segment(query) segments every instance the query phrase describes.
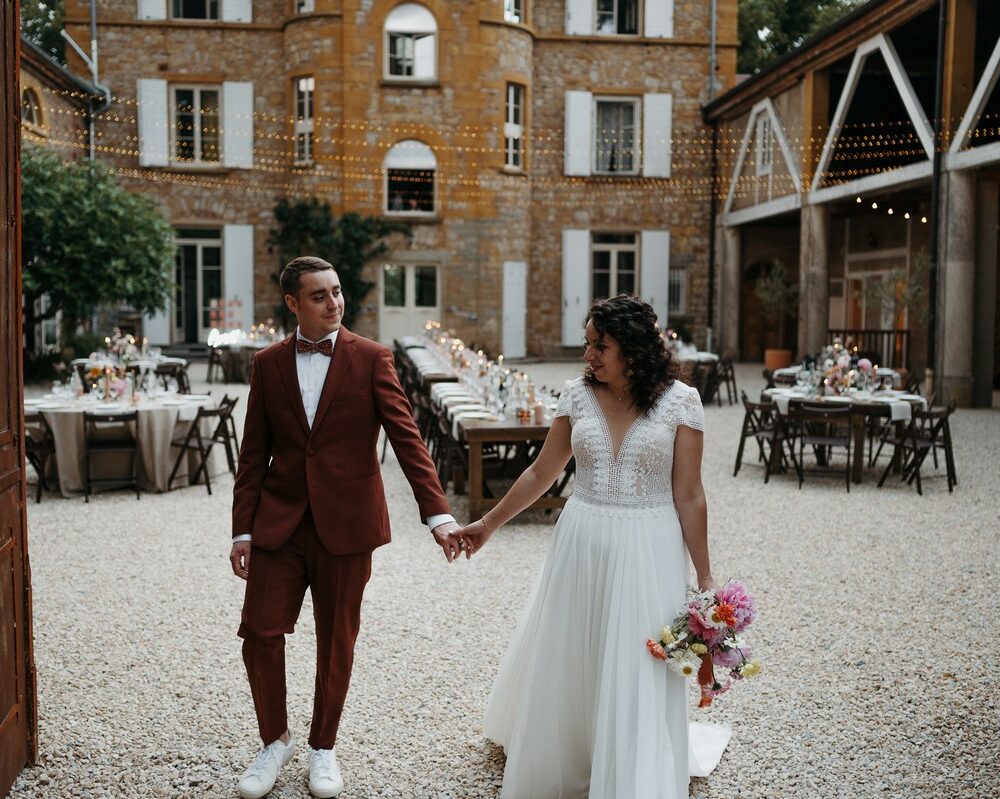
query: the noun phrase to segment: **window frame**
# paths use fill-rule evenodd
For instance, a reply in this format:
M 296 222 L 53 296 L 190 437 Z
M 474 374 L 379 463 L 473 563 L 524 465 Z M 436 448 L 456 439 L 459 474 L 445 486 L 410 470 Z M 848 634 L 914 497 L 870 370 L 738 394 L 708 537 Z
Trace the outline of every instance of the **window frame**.
M 186 246 L 195 247 L 195 299 L 199 340 L 204 340 L 204 336 L 213 326 L 224 327 L 224 321 L 226 290 L 225 292 L 225 238 L 223 228 L 210 226 L 202 228 L 185 225 L 174 225 L 174 244 L 175 250 L 173 274 L 176 286 L 172 299 L 171 332 L 172 336 L 180 332 L 186 340 L 185 319 L 186 309 L 183 276 L 178 280 L 177 270 L 181 247 Z M 207 271 L 218 272 L 220 292 L 217 306 L 212 306 L 205 296 L 205 275 Z M 217 249 L 219 254 L 219 264 L 206 266 L 204 255 L 206 248 Z M 213 307 L 221 316 L 219 325 L 214 324 L 212 319 Z M 210 324 L 203 324 L 207 315 Z
M 214 7 L 215 11 L 215 16 L 185 16 L 175 13 L 178 6 L 183 4 L 184 0 L 169 0 L 168 4 L 169 14 L 169 19 L 176 20 L 214 22 L 222 21 L 222 3 L 225 0 L 204 0 L 207 11 Z
M 224 143 L 222 133 L 222 127 L 224 123 L 224 93 L 222 84 L 170 83 L 168 89 L 169 134 L 168 139 L 168 161 L 170 166 L 184 168 L 220 168 L 225 167 Z M 178 159 L 176 151 L 177 145 L 177 105 L 176 94 L 177 90 L 193 90 L 196 94 L 196 102 L 192 109 L 197 123 L 194 127 L 195 134 L 193 147 L 196 157 L 191 160 Z M 217 126 L 216 133 L 218 145 L 218 160 L 208 161 L 201 158 L 201 146 L 202 126 L 200 122 L 202 109 L 200 99 L 202 91 L 215 91 L 218 97 Z
M 526 8 L 527 0 L 503 0 L 504 10 L 504 19 L 507 23 L 526 25 Z
M 398 5 L 389 12 L 383 25 L 382 47 L 384 52 L 383 59 L 383 80 L 395 83 L 418 83 L 422 84 L 435 83 L 439 80 L 439 45 L 440 27 L 432 11 L 421 3 L 411 2 Z M 403 29 L 392 29 L 388 27 L 392 13 L 399 9 L 403 5 L 415 5 L 424 9 L 434 22 L 434 32 L 422 31 L 410 31 Z M 392 44 L 393 37 L 405 37 L 411 44 L 412 53 L 410 57 L 414 74 L 407 75 L 393 74 L 391 70 L 392 62 L 394 58 Z M 432 36 L 433 52 L 432 67 L 430 75 L 419 75 L 415 74 L 417 66 L 416 40 Z
M 293 0 L 293 10 L 295 15 L 302 15 L 316 12 L 315 11 L 315 0 Z
M 620 176 L 632 177 L 641 175 L 642 163 L 642 97 L 630 95 L 593 95 L 592 117 L 591 175 Z M 609 103 L 626 104 L 631 104 L 634 112 L 633 128 L 633 146 L 631 151 L 632 165 L 630 169 L 603 170 L 599 168 L 599 155 L 600 144 L 598 124 L 600 105 Z
M 20 123 L 28 126 L 34 130 L 41 130 L 44 126 L 44 121 L 40 96 L 33 86 L 23 86 L 21 90 L 20 105 Z M 31 119 L 25 117 L 25 109 L 30 109 Z M 26 101 L 30 96 L 32 99 L 30 104 Z
M 383 183 L 383 213 L 388 216 L 412 218 L 433 218 L 438 215 L 439 203 L 437 173 L 437 168 L 416 168 L 412 169 L 392 167 L 388 167 L 384 170 Z M 432 203 L 432 210 L 422 210 L 392 209 L 389 198 L 390 172 L 428 172 L 432 174 L 431 183 L 432 189 L 431 193 Z
M 765 112 L 758 115 L 755 128 L 755 172 L 758 177 L 770 176 L 773 174 L 774 136 L 772 122 L 769 115 Z
M 303 75 L 293 78 L 293 158 L 295 166 L 312 166 L 315 162 L 315 77 L 311 75 Z M 300 117 L 300 95 L 305 98 L 304 103 L 305 107 L 304 115 Z M 301 152 L 299 136 L 304 136 L 305 146 Z M 304 90 L 299 87 L 302 82 L 307 82 L 311 84 Z
M 510 171 L 523 172 L 525 168 L 526 153 L 525 136 L 525 130 L 527 87 L 523 84 L 512 81 L 507 81 L 505 87 L 504 122 L 503 132 L 504 142 L 504 168 Z M 518 103 L 512 102 L 512 94 L 519 94 Z M 515 121 L 514 116 L 519 117 L 519 121 Z
M 688 286 L 688 271 L 685 267 L 678 269 L 671 269 L 668 274 L 668 286 L 667 309 L 668 315 L 685 316 L 687 312 Z M 679 298 L 676 306 L 672 304 L 673 298 L 673 290 L 676 282 Z
M 633 285 L 631 293 L 637 296 L 641 296 L 641 237 L 638 232 L 622 231 L 591 231 L 589 244 L 590 248 L 590 265 L 589 272 L 591 300 L 606 299 L 597 297 L 594 289 L 596 268 L 595 261 L 595 253 L 602 252 L 607 252 L 611 254 L 608 271 L 608 297 L 614 297 L 622 292 L 618 287 L 619 261 L 618 254 L 622 252 L 630 252 L 634 254 L 632 273 L 634 277 Z M 622 242 L 597 242 L 597 237 L 602 235 L 631 236 L 633 240 L 631 244 Z
M 640 0 L 610 0 L 613 4 L 613 14 L 616 30 L 611 32 L 601 31 L 599 21 L 602 12 L 598 9 L 599 2 L 595 1 L 593 7 L 592 29 L 595 35 L 599 36 L 620 37 L 638 37 L 643 35 L 644 23 L 644 3 Z M 622 33 L 617 30 L 618 20 L 621 5 L 627 2 L 635 3 L 636 28 L 634 33 Z

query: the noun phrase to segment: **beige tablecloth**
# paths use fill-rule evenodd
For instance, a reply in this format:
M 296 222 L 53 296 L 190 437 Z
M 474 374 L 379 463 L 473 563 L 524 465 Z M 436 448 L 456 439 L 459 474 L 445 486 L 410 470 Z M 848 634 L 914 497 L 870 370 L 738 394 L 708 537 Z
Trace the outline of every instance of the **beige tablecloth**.
M 200 406 L 214 408 L 218 404 L 214 398 L 197 395 L 178 395 L 172 398 L 152 400 L 146 398 L 136 407 L 139 412 L 138 428 L 139 482 L 141 489 L 148 492 L 164 492 L 168 490 L 167 483 L 180 449 L 171 446 L 172 439 L 183 437 L 196 417 Z M 105 403 L 83 399 L 69 402 L 56 400 L 25 403 L 25 412 L 41 411 L 52 430 L 55 444 L 55 469 L 61 493 L 67 497 L 83 493 L 86 467 L 85 431 L 84 418 L 86 411 L 128 411 L 133 407 L 124 403 Z M 91 458 L 91 474 L 96 477 L 109 477 L 129 474 L 129 459 L 126 453 L 102 453 Z M 189 471 L 197 467 L 198 454 L 190 451 L 174 479 L 174 488 L 186 485 Z M 209 453 L 208 466 L 210 475 L 218 474 L 226 468 L 224 451 L 216 444 Z M 202 437 L 211 437 L 218 419 L 202 420 Z

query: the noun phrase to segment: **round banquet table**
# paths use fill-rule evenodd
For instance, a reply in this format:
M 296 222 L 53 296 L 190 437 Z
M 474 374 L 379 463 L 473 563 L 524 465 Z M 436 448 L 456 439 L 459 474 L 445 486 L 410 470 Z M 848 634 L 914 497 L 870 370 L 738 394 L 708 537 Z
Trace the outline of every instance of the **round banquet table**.
M 104 413 L 125 413 L 133 409 L 138 410 L 139 487 L 146 492 L 166 492 L 168 480 L 179 450 L 170 443 L 185 434 L 196 417 L 199 407 L 214 408 L 218 401 L 207 395 L 184 395 L 178 394 L 153 398 L 143 397 L 137 406 L 122 402 L 101 402 L 89 395 L 76 399 L 48 397 L 24 400 L 25 413 L 40 412 L 51 428 L 55 446 L 54 471 L 51 465 L 48 471 L 58 477 L 59 489 L 63 496 L 68 497 L 84 493 L 86 472 L 85 415 L 88 411 Z M 92 457 L 91 468 L 93 477 L 107 477 L 128 473 L 128 455 L 119 453 L 99 453 Z M 187 485 L 187 475 L 197 467 L 198 453 L 189 451 L 174 480 L 174 486 Z M 209 454 L 207 467 L 212 475 L 222 471 L 224 459 L 220 445 L 215 445 Z M 206 419 L 201 421 L 203 438 L 210 438 L 219 420 Z

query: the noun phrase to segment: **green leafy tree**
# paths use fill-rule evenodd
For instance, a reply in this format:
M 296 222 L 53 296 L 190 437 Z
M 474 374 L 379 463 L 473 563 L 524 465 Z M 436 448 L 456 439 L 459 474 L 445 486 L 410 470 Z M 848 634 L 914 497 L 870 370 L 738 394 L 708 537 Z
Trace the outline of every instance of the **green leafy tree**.
M 776 59 L 799 45 L 814 33 L 858 7 L 867 0 L 740 0 L 738 23 L 739 33 L 738 72 L 752 74 L 758 72 Z
M 21 0 L 20 10 L 21 26 L 21 33 L 34 44 L 61 63 L 65 63 L 65 41 L 61 35 L 64 24 L 64 0 Z
M 22 249 L 25 331 L 32 331 L 35 323 L 62 311 L 66 329 L 72 333 L 78 321 L 89 316 L 96 305 L 124 303 L 146 314 L 164 309 L 173 284 L 170 276 L 174 253 L 171 226 L 150 198 L 124 190 L 106 169 L 83 162 L 64 163 L 52 153 L 26 146 L 22 155 Z M 37 316 L 34 302 L 44 294 L 49 298 L 46 313 Z
M 770 262 L 767 269 L 756 282 L 755 288 L 761 311 L 778 325 L 778 348 L 784 348 L 787 319 L 797 310 L 799 298 L 799 286 L 788 279 L 785 266 L 776 259 Z
M 395 234 L 410 236 L 410 228 L 408 224 L 349 212 L 335 219 L 330 204 L 313 197 L 305 200 L 281 199 L 275 208 L 276 228 L 272 229 L 268 243 L 277 250 L 281 266 L 301 255 L 315 255 L 332 263 L 337 270 L 345 298 L 345 323 L 352 324 L 362 306 L 362 302 L 374 285 L 363 277 L 364 267 L 370 262 L 387 254 L 390 250 L 387 239 Z M 291 314 L 283 303 L 274 309 L 286 328 L 291 326 Z M 271 276 L 277 283 L 280 270 Z

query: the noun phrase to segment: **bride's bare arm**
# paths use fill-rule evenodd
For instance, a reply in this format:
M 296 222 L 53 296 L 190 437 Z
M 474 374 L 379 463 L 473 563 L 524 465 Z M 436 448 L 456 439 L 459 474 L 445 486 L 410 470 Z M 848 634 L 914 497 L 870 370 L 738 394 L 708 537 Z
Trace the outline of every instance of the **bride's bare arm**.
M 701 469 L 704 437 L 703 433 L 681 424 L 676 431 L 672 476 L 672 491 L 685 542 L 696 571 L 699 588 L 706 589 L 716 586 L 711 572 L 707 532 L 707 504 L 701 478 Z
M 554 419 L 541 451 L 536 459 L 521 475 L 497 505 L 486 513 L 481 520 L 453 533 L 465 537 L 467 545 L 467 554 L 481 547 L 497 529 L 533 503 L 558 479 L 572 455 L 571 438 L 572 427 L 567 416 L 559 416 Z

